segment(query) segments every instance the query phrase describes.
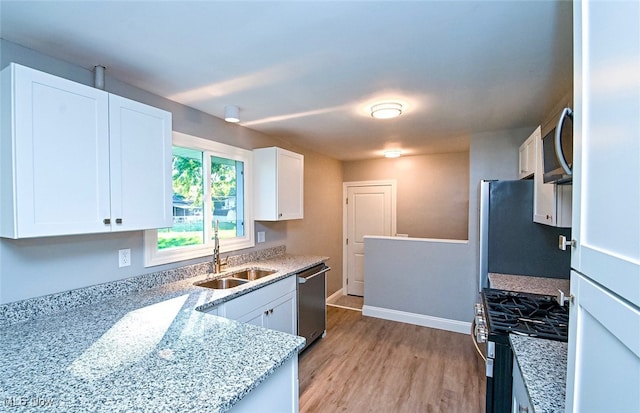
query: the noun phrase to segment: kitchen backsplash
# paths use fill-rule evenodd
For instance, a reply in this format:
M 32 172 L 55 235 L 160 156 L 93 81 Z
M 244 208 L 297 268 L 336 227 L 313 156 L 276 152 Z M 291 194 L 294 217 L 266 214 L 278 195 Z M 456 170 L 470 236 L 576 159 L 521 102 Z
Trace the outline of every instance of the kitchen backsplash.
M 211 262 L 203 262 L 172 269 L 146 274 L 115 281 L 24 300 L 0 305 L 0 327 L 27 320 L 32 318 L 55 313 L 117 297 L 119 297 L 153 288 L 165 284 L 182 280 L 206 273 L 211 272 Z M 227 266 L 233 267 L 256 261 L 277 257 L 286 253 L 286 247 L 282 245 L 253 252 L 227 257 Z

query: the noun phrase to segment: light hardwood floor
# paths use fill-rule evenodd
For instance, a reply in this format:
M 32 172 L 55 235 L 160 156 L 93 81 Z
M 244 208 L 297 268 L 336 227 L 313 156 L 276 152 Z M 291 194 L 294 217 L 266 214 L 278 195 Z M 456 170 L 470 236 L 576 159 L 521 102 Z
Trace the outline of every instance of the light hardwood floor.
M 300 387 L 300 413 L 362 412 L 423 413 L 484 413 L 485 380 L 483 366 L 473 347 L 470 336 L 363 316 L 357 311 L 328 307 L 327 312 L 328 319 L 327 336 L 310 346 L 300 357 L 299 373 Z

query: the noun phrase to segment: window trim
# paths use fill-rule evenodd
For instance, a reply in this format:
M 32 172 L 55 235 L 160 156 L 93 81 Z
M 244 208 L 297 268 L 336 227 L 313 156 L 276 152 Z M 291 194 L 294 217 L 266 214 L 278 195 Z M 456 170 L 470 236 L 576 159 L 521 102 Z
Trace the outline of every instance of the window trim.
M 189 135 L 174 131 L 172 137 L 172 145 L 203 151 L 215 156 L 242 161 L 244 165 L 244 206 L 245 214 L 244 237 L 238 237 L 231 239 L 220 239 L 220 252 L 224 253 L 255 246 L 253 208 L 253 155 L 252 151 Z M 213 243 L 205 228 L 205 243 L 201 245 L 187 246 L 172 249 L 158 250 L 157 246 L 158 234 L 157 229 L 144 231 L 144 266 L 149 267 L 213 255 Z M 210 185 L 205 185 L 203 211 L 211 212 Z M 210 171 L 210 159 L 207 155 L 203 161 L 204 171 Z

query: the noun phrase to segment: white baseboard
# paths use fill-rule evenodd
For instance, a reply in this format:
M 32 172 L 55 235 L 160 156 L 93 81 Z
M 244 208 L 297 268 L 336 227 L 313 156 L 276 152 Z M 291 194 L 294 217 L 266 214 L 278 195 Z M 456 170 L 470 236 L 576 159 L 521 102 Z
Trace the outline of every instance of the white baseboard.
M 363 316 L 367 316 L 400 322 L 449 331 L 459 333 L 466 334 L 470 334 L 471 323 L 425 315 L 377 307 L 364 305 L 362 312 Z
M 329 303 L 332 301 L 330 300 L 334 300 L 338 298 L 343 295 L 343 289 L 341 288 L 334 293 L 327 297 L 326 302 Z

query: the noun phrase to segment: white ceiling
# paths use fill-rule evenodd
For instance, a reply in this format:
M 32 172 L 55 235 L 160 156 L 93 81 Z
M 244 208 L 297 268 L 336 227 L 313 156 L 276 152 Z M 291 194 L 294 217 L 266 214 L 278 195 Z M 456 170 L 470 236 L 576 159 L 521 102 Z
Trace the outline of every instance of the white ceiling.
M 572 84 L 572 35 L 571 1 L 290 1 L 286 2 L 152 1 L 0 1 L 0 35 L 5 39 L 87 68 L 103 64 L 110 75 L 132 85 L 222 118 L 225 105 L 239 105 L 242 125 L 343 160 L 379 157 L 383 149 L 399 148 L 409 155 L 467 150 L 468 134 L 537 125 Z M 366 109 L 372 104 L 387 99 L 402 101 L 407 109 L 401 117 L 391 120 L 373 120 Z

